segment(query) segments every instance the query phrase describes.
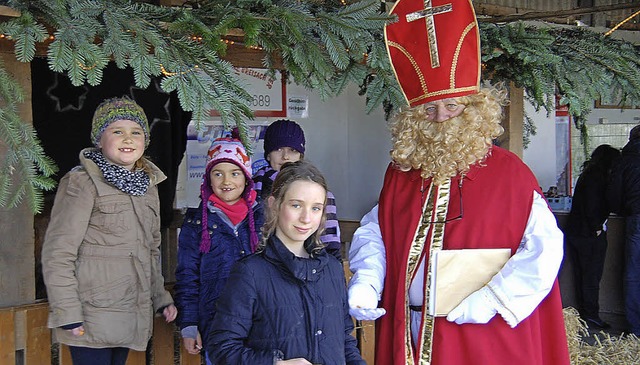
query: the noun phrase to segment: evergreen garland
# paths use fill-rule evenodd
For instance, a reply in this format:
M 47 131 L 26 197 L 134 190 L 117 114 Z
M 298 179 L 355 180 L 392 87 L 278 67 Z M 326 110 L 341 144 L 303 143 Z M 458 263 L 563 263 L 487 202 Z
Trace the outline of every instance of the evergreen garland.
M 196 1 L 197 7 L 165 7 L 125 0 L 106 1 L 88 0 L 9 0 L 7 5 L 21 12 L 20 16 L 0 23 L 0 32 L 15 41 L 15 57 L 22 62 L 30 62 L 35 55 L 36 44 L 49 38 L 47 29 L 51 29 L 55 38 L 48 46 L 47 57 L 51 70 L 67 74 L 73 85 L 100 85 L 105 66 L 111 59 L 120 68 L 132 67 L 136 86 L 146 88 L 153 76 L 162 76 L 161 86 L 165 92 L 176 91 L 183 109 L 192 112 L 196 121 L 204 120 L 211 108 L 218 110 L 225 126 L 238 125 L 243 141 L 247 136 L 246 120 L 253 118 L 247 104 L 251 97 L 233 77 L 232 66 L 221 58 L 226 52 L 225 37 L 233 30 L 241 30 L 246 47 L 259 47 L 265 51 L 264 67 L 272 70 L 277 59 L 282 61 L 289 81 L 313 89 L 325 98 L 341 94 L 349 83 L 360 85 L 360 94 L 366 96 L 368 112 L 382 106 L 389 115 L 405 102 L 390 66 L 383 39 L 383 25 L 392 20 L 385 12 L 379 0 L 338 1 L 252 0 Z M 632 44 L 578 28 L 556 28 L 518 23 L 500 25 L 480 23 L 484 78 L 496 81 L 512 81 L 526 91 L 526 96 L 537 109 L 553 110 L 557 93 L 562 104 L 566 104 L 578 127 L 583 126 L 595 100 L 619 91 L 626 103 L 637 103 L 640 99 L 640 75 L 638 49 Z M 22 95 L 0 64 L 0 142 L 8 146 L 9 151 L 0 172 L 0 207 L 13 207 L 24 197 L 35 212 L 41 204 L 40 189 L 51 189 L 53 185 L 49 177 L 54 173 L 53 164 L 44 154 L 33 132 L 19 123 L 14 107 Z M 15 170 L 25 177 L 17 183 L 12 177 Z M 534 131 L 536 126 L 531 125 L 526 130 Z
M 0 161 L 0 207 L 15 207 L 26 197 L 26 201 L 32 212 L 39 213 L 41 209 L 42 195 L 42 190 L 52 190 L 55 186 L 55 182 L 49 177 L 58 171 L 53 161 L 45 155 L 41 145 L 31 124 L 25 123 L 20 119 L 17 109 L 19 104 L 23 102 L 23 92 L 16 80 L 7 73 L 4 65 L 0 60 L 0 99 L 3 103 L 0 113 L 0 142 L 4 155 Z
M 486 77 L 495 81 L 513 81 L 515 85 L 524 89 L 528 99 L 537 110 L 544 108 L 549 112 L 553 110 L 558 95 L 558 104 L 567 106 L 577 128 L 582 131 L 586 129 L 584 125 L 593 107 L 595 100 L 609 101 L 613 94 L 621 97 L 620 106 L 637 104 L 640 100 L 640 49 L 628 42 L 611 38 L 581 27 L 566 27 L 534 26 L 519 22 L 500 26 L 487 23 L 480 23 L 481 33 L 482 56 Z

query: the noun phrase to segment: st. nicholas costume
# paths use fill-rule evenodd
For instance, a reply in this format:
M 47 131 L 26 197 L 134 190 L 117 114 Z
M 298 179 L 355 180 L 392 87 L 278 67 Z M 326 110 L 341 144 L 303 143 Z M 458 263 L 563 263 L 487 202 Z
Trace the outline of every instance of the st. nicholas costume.
M 377 294 L 386 313 L 376 321 L 376 365 L 457 365 L 480 364 L 569 365 L 569 357 L 561 301 L 556 278 L 563 256 L 563 237 L 532 173 L 517 156 L 496 146 L 489 146 L 486 156 L 470 166 L 468 171 L 436 186 L 431 179 L 423 179 L 418 169 L 403 171 L 392 162 L 387 170 L 378 205 L 362 219 L 360 228 L 355 232 L 349 254 L 350 268 L 354 274 L 349 285 L 350 294 Z M 385 41 L 394 72 L 410 108 L 417 108 L 428 102 L 432 107 L 449 99 L 480 93 L 480 37 L 473 6 L 469 0 L 398 0 L 390 12 L 399 19 L 385 27 Z M 473 249 L 500 249 L 511 249 L 511 257 L 498 273 L 483 287 L 469 295 L 449 313 L 452 318 L 429 316 L 427 310 L 431 296 L 432 254 L 438 250 Z M 366 300 L 365 307 L 350 306 L 351 313 L 362 314 L 362 310 L 374 310 Z M 481 108 L 474 104 L 466 108 Z M 437 122 L 448 123 L 446 118 Z
M 511 248 L 513 257 L 488 285 L 502 305 L 495 317 L 487 324 L 455 324 L 440 316 L 434 319 L 431 349 L 431 365 L 462 365 L 487 361 L 497 364 L 516 363 L 520 365 L 569 364 L 561 302 L 556 277 L 562 257 L 562 236 L 531 172 L 515 155 L 493 145 L 489 156 L 482 165 L 474 165 L 464 177 L 459 190 L 460 175 L 452 179 L 449 203 L 443 235 L 443 249 L 482 248 Z M 376 322 L 376 365 L 424 364 L 421 351 L 412 349 L 408 333 L 410 305 L 408 290 L 414 275 L 425 274 L 415 265 L 411 271 L 407 269 L 410 255 L 417 250 L 426 261 L 430 252 L 428 245 L 434 237 L 430 230 L 423 250 L 413 239 L 421 218 L 423 205 L 432 187 L 429 180 L 423 180 L 416 169 L 404 173 L 391 165 L 387 171 L 379 204 L 364 220 L 352 243 L 351 269 L 356 272 L 351 283 L 366 282 L 382 294 L 381 306 L 388 312 Z M 428 351 L 429 340 L 424 340 L 422 351 Z

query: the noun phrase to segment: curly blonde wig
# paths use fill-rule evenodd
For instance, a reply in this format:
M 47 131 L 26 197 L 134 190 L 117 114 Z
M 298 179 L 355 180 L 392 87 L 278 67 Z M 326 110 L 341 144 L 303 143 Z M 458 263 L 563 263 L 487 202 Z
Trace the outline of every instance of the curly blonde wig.
M 439 184 L 456 175 L 466 173 L 473 164 L 483 162 L 487 155 L 493 140 L 504 132 L 501 122 L 503 108 L 507 103 L 507 91 L 503 86 L 483 88 L 476 94 L 456 98 L 457 102 L 465 106 L 461 115 L 442 122 L 428 122 L 425 105 L 402 109 L 389 124 L 393 146 L 391 153 L 392 159 L 400 170 L 420 169 L 422 178 L 433 178 L 435 183 Z

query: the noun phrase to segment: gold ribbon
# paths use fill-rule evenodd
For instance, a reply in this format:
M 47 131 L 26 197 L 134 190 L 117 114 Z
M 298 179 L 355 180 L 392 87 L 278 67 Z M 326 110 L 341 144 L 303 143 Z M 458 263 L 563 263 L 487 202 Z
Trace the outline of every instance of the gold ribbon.
M 423 250 L 429 249 L 429 261 L 426 269 L 426 274 L 424 298 L 424 303 L 429 303 L 432 258 L 434 251 L 441 250 L 443 245 L 445 224 L 449 201 L 451 181 L 447 180 L 443 185 L 435 186 L 431 183 L 428 189 L 427 196 L 424 204 L 420 223 L 417 229 L 409 252 L 405 285 L 405 293 L 409 293 L 409 287 L 414 274 L 418 267 Z M 428 315 L 424 309 L 422 315 L 422 322 L 418 352 L 419 356 L 418 365 L 428 365 L 431 361 L 434 326 L 434 317 Z M 406 365 L 415 365 L 411 336 L 411 321 L 408 294 L 405 298 L 405 318 L 408 323 L 405 327 L 405 343 Z M 427 247 L 427 239 L 431 230 L 430 240 Z

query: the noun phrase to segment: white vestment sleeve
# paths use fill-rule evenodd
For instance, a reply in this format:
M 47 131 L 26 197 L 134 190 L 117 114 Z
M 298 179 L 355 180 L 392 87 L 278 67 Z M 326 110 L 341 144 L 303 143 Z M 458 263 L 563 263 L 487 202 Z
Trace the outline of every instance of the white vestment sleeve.
M 355 231 L 349 251 L 349 266 L 353 275 L 350 281 L 349 286 L 356 284 L 368 284 L 373 287 L 380 298 L 384 285 L 384 281 L 386 270 L 386 253 L 380 230 L 378 215 L 378 204 L 372 210 L 363 217 L 360 223 L 360 227 Z
M 545 199 L 535 191 L 530 216 L 520 245 L 516 252 L 487 285 L 499 303 L 498 311 L 507 322 L 513 327 L 529 316 L 549 293 L 557 276 L 563 257 L 563 233 L 558 227 L 555 217 L 549 208 Z

